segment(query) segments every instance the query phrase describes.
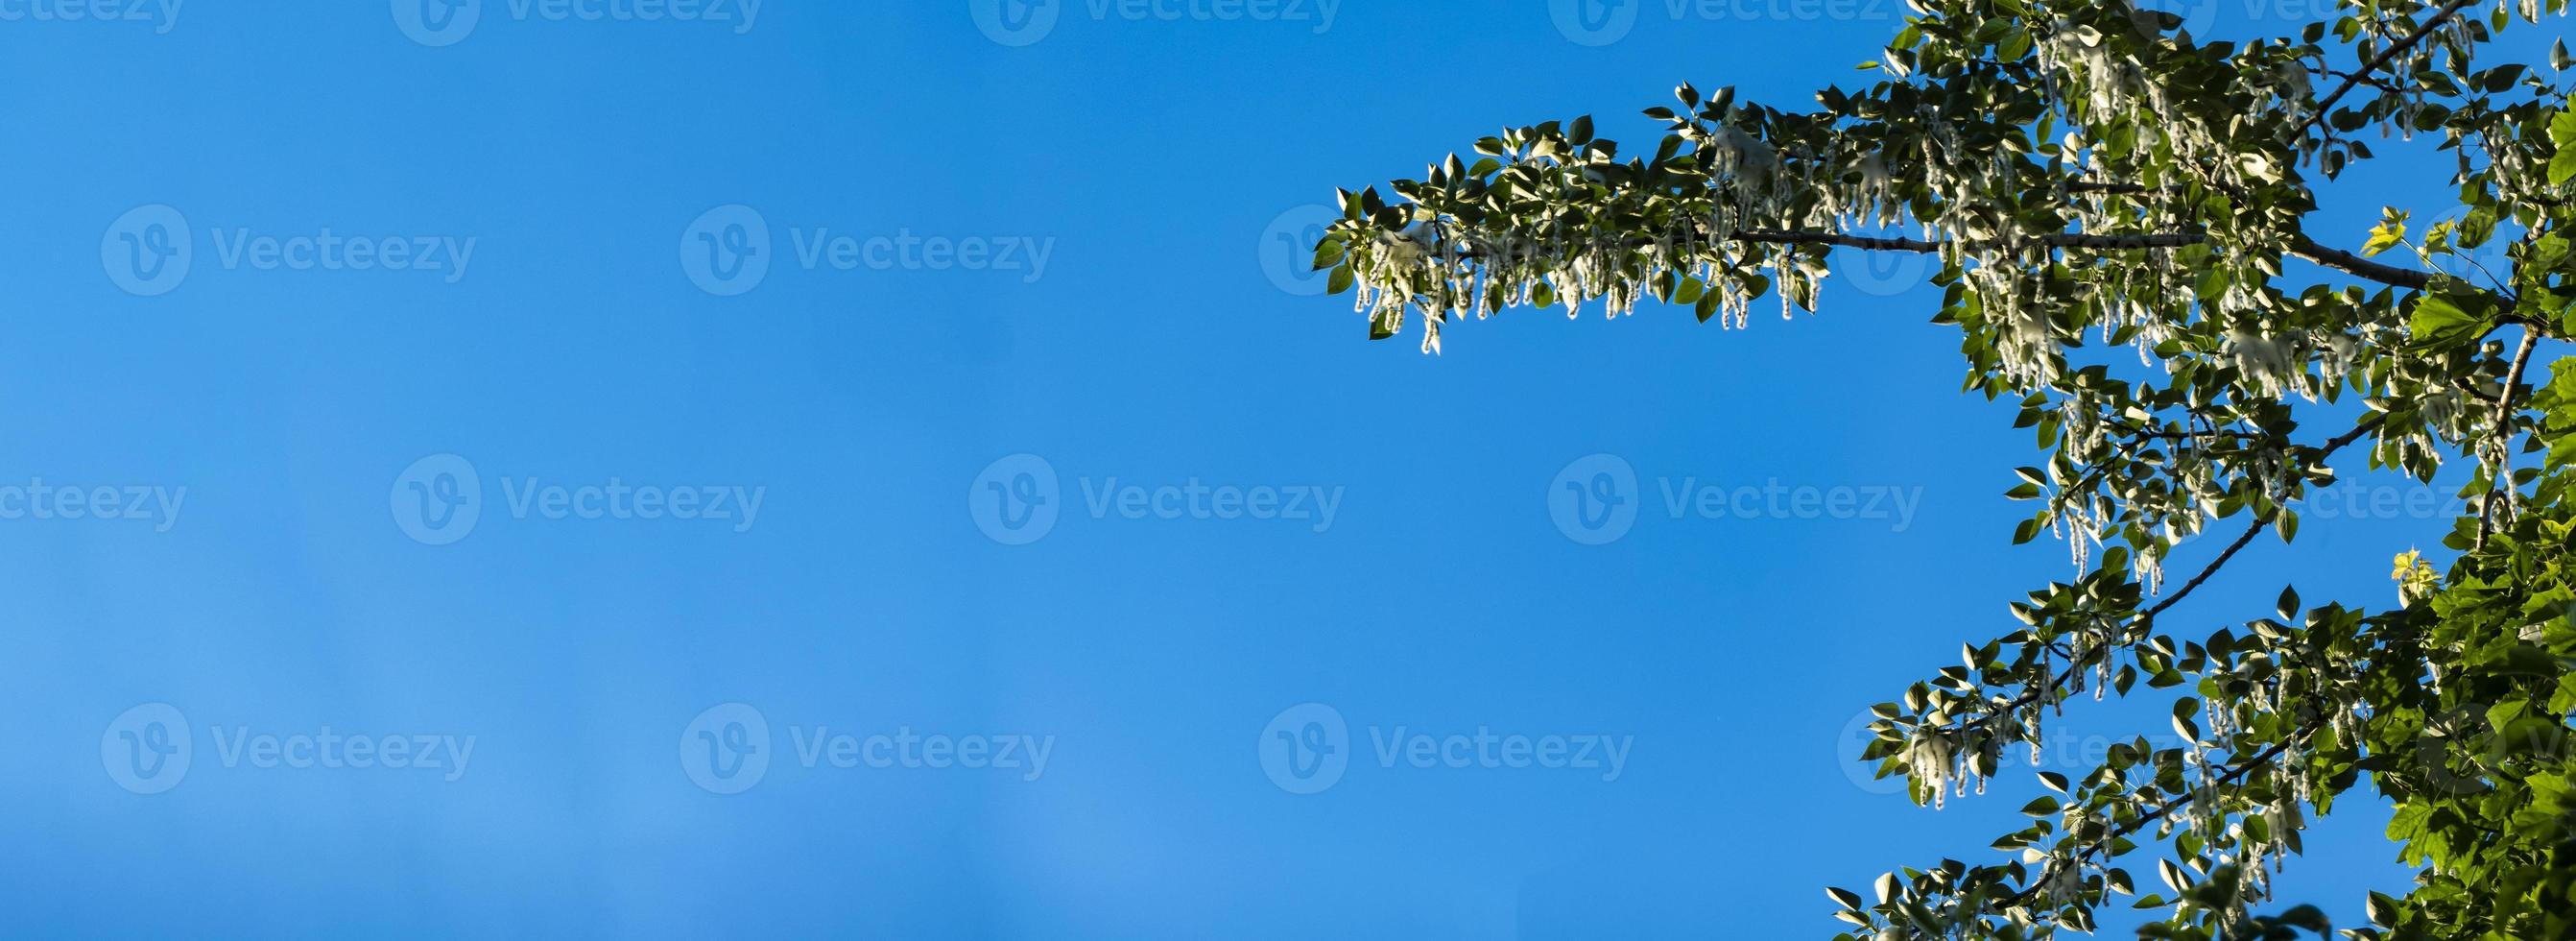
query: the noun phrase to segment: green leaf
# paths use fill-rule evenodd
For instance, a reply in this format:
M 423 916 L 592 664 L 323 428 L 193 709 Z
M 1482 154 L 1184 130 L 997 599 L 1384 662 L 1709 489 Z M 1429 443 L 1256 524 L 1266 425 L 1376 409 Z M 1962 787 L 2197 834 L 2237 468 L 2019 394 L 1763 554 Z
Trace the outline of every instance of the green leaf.
M 2409 331 L 2414 347 L 2432 349 L 2450 346 L 2482 336 L 2490 327 L 2485 314 L 2489 303 L 2473 300 L 2468 307 L 2454 297 L 2429 292 L 2420 296 L 2409 320 Z
M 2398 900 L 2374 891 L 2369 893 L 2367 904 L 2367 912 L 2373 923 L 2385 927 L 2395 927 L 2402 909 Z
M 2312 904 L 2301 904 L 2273 917 L 2276 922 L 2301 928 L 2324 935 L 2333 930 L 2330 921 L 2321 909 Z
M 2172 713 L 2172 726 L 2186 741 L 2199 741 L 2200 731 L 2191 716 L 2200 709 L 2201 701 L 2192 697 L 2185 697 L 2175 702 Z
M 1338 265 L 1347 253 L 1347 244 L 1340 237 L 1327 237 L 1317 245 L 1312 264 L 1313 270 L 1324 270 Z
M 2549 166 L 2548 173 L 2550 182 L 2554 185 L 2563 184 L 2576 175 L 2576 98 L 2571 98 L 2568 107 L 2562 109 L 2552 118 L 2548 126 L 2548 134 L 2557 151 Z

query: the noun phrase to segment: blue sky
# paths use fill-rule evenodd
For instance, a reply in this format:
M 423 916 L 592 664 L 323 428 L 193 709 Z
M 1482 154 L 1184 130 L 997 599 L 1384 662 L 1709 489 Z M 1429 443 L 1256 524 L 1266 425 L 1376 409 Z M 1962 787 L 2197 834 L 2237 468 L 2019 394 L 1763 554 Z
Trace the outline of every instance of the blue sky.
M 1521 938 L 1822 936 L 1834 930 L 1822 887 L 1983 849 L 2018 823 L 2026 772 L 1983 799 L 1917 810 L 1851 765 L 1855 717 L 2010 626 L 2003 604 L 2067 570 L 2060 546 L 2009 547 L 2011 469 L 2033 453 L 2007 408 L 1956 394 L 1961 365 L 1917 273 L 1831 284 L 1823 314 L 1728 334 L 1659 308 L 1613 323 L 1524 310 L 1450 332 L 1444 358 L 1365 340 L 1365 322 L 1286 260 L 1332 189 L 1403 176 L 1501 126 L 1592 113 L 1627 137 L 1681 79 L 1786 104 L 1853 73 L 1899 25 L 1896 0 L 1595 8 L 1552 17 L 1549 3 L 1101 3 L 555 2 L 115 5 L 104 23 L 70 0 L 0 6 L 0 73 L 14 86 L 0 158 L 9 366 L 0 370 L 0 702 L 12 721 L 0 761 L 0 907 L 11 934 Z M 2263 613 L 2286 580 L 2310 599 L 2388 604 L 2387 559 L 2448 525 L 2403 505 L 2309 521 L 2295 549 L 2266 542 L 2177 614 L 2187 634 Z M 2402 884 L 2373 807 L 2353 803 L 2313 832 L 2284 893 L 2356 919 L 2361 887 Z M 2356 244 L 2384 198 L 2438 196 L 2442 163 L 2419 155 L 2361 171 L 2318 224 Z M 2152 704 L 2072 709 L 2058 771 L 2089 747 L 2163 724 Z M 1635 511 L 1609 539 L 1563 500 L 1605 479 Z M 2219 28 L 2286 33 L 2307 9 L 2219 0 Z

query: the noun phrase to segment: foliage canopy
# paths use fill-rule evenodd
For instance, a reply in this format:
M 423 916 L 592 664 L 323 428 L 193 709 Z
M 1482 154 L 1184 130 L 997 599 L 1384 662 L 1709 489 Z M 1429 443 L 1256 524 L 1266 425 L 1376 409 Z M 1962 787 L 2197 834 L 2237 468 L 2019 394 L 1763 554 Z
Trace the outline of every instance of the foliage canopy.
M 2125 742 L 2080 779 L 2046 773 L 2027 827 L 1996 840 L 2003 863 L 1936 862 L 1887 873 L 1868 893 L 1828 890 L 1854 937 L 2037 938 L 2092 928 L 2103 905 L 2153 909 L 2150 938 L 2283 938 L 2334 930 L 2315 906 L 2276 907 L 2271 876 L 2300 851 L 2302 831 L 2364 781 L 2397 805 L 2388 836 L 2420 874 L 2404 897 L 2373 894 L 2355 938 L 2576 938 L 2576 575 L 2570 461 L 2576 457 L 2576 364 L 2534 359 L 2576 333 L 2576 126 L 2559 43 L 2542 67 L 2479 60 L 2516 23 L 2562 28 L 2567 0 L 2343 0 L 2338 17 L 2291 36 L 2232 43 L 2189 36 L 2177 17 L 2114 0 L 1914 0 L 1912 14 L 1861 90 L 1823 89 L 1810 110 L 1780 110 L 1682 84 L 1651 154 L 1626 154 L 1587 118 L 1508 129 L 1410 179 L 1339 195 L 1342 215 L 1314 256 L 1383 339 L 1417 319 L 1425 350 L 1438 351 L 1445 323 L 1525 305 L 1625 314 L 1652 298 L 1740 328 L 1757 300 L 1814 310 L 1833 248 L 1935 256 L 1943 322 L 1960 329 L 1968 389 L 2012 401 L 2047 459 L 2020 470 L 2009 496 L 2038 505 L 2014 541 L 2055 532 L 2069 543 L 2076 573 L 2010 605 L 2016 620 L 1877 711 L 1867 758 L 1936 805 L 1994 775 L 2007 748 L 2040 748 L 2043 721 L 2079 697 L 2167 690 L 2183 748 Z M 2286 589 L 2267 615 L 2192 640 L 2161 633 L 2159 619 L 2265 533 L 2295 539 L 2298 501 L 2337 482 L 2332 460 L 2362 461 L 2428 481 L 2449 460 L 2476 467 L 2439 561 L 2399 556 L 2395 608 L 2307 605 Z M 2322 185 L 2400 138 L 2454 157 L 2458 206 L 2428 226 L 2393 208 L 2349 251 L 2305 230 Z M 2178 585 L 2164 571 L 2178 544 L 2210 527 L 2232 539 Z

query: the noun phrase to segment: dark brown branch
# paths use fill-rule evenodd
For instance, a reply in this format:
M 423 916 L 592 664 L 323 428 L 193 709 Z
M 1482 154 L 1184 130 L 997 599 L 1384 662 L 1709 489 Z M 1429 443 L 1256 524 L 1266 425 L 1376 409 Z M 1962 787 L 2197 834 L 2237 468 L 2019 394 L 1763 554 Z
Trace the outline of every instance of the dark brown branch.
M 2166 817 L 2193 801 L 2193 794 L 2186 792 L 2172 797 L 2136 819 L 2113 828 L 2105 839 L 2085 846 L 2076 853 L 2074 861 L 2080 865 L 2089 860 L 2113 840 L 2129 836 Z M 2268 765 L 2292 745 L 2315 730 L 2312 725 L 2303 727 L 2214 779 L 2216 785 L 2231 784 L 2258 768 Z M 2023 902 L 2043 884 L 2041 880 L 2035 880 L 2008 898 L 2008 904 Z
M 2383 79 L 2372 77 L 2360 72 L 2348 72 L 2331 69 L 2324 69 L 2319 71 L 2326 76 L 2344 78 L 2350 81 L 2361 83 L 2388 93 L 2399 93 L 2402 89 Z
M 1758 244 L 1839 246 L 1874 251 L 1928 253 L 1939 252 L 1946 243 L 1909 237 L 1860 236 L 1841 232 L 1764 229 L 1742 229 L 1728 236 L 1728 240 Z M 2348 251 L 2327 247 L 2300 233 L 2291 247 L 2292 254 L 2323 266 L 2396 287 L 2420 290 L 2430 285 L 2430 274 L 2370 261 Z M 2206 243 L 2207 235 L 2198 233 L 2109 234 L 2063 233 L 2039 237 L 2032 241 L 2053 248 L 2111 251 L 2173 248 Z M 1486 257 L 1489 253 L 1475 247 L 1458 250 L 1453 257 L 1473 259 Z M 1698 234 L 1701 241 L 1714 240 L 1702 232 Z
M 2273 517 L 2259 518 L 2242 534 L 2177 591 L 2122 625 L 2122 633 L 2139 628 L 2151 628 L 2156 617 L 2182 601 L 2210 579 L 2262 532 L 2274 523 Z M 2065 671 L 2055 674 L 2048 682 L 2034 687 L 1969 725 L 1977 728 L 2036 702 L 2043 696 L 2063 687 L 2084 669 L 2084 664 L 2070 663 Z M 2384 423 L 2386 413 L 2374 413 L 2343 434 L 2324 443 L 2313 458 L 2319 462 L 2366 436 Z
M 2430 274 L 2371 261 L 2351 252 L 2322 245 L 2301 233 L 2292 250 L 2293 254 L 2321 265 L 2394 286 L 2418 290 L 2426 289 L 2431 280 Z
M 1944 243 L 1911 238 L 1857 236 L 1844 233 L 1750 229 L 1738 231 L 1734 237 L 1742 241 L 1778 244 L 1822 244 L 1874 250 L 1928 253 L 1939 251 Z M 2206 235 L 2187 233 L 2122 235 L 2110 234 L 2063 233 L 2039 237 L 2033 241 L 2050 247 L 2095 250 L 2124 250 L 2181 247 L 2206 242 Z
M 2321 101 L 2302 129 L 2302 133 L 2326 119 L 2332 107 L 2362 82 L 2363 78 L 2372 74 L 2392 60 L 2425 40 L 2446 20 L 2473 4 L 2477 0 L 2450 0 L 2417 27 L 2411 35 L 2387 48 L 2367 62 L 2357 72 L 2349 74 L 2342 83 Z
M 2181 601 L 2213 576 L 2275 521 L 2270 516 L 2257 519 L 2202 570 L 2173 594 L 2168 596 L 2142 613 L 2134 623 L 2150 625 L 2157 616 Z

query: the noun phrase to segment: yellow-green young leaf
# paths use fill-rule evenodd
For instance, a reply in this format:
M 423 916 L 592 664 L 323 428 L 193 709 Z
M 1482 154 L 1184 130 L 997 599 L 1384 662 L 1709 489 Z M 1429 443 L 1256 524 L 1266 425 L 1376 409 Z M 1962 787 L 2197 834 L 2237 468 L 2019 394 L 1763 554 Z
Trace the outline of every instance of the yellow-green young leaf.
M 2407 233 L 2405 224 L 2408 214 L 2403 211 L 2391 209 L 2384 212 L 2383 222 L 2371 230 L 2370 236 L 2363 246 L 2362 255 L 2374 255 L 2403 243 Z

